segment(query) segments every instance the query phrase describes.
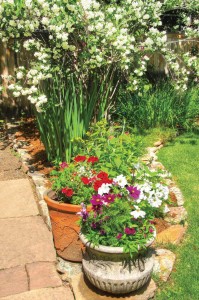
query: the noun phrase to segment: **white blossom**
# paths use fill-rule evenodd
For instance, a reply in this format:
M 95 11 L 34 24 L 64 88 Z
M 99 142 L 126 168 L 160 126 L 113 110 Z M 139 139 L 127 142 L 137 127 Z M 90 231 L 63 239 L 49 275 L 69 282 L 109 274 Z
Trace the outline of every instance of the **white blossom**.
M 146 214 L 146 212 L 142 210 L 137 206 L 136 205 L 134 206 L 135 210 L 131 212 L 131 215 L 136 219 L 140 218 L 138 217 L 144 218 Z

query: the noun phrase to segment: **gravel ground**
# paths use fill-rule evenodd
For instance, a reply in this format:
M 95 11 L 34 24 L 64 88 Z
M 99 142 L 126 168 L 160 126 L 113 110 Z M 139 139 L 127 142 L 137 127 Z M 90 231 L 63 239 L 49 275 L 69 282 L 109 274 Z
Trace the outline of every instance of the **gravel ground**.
M 11 149 L 7 139 L 6 138 L 2 126 L 0 126 L 0 179 L 1 181 L 8 180 L 24 178 L 27 177 L 21 169 L 21 164 L 19 158 L 12 149 Z

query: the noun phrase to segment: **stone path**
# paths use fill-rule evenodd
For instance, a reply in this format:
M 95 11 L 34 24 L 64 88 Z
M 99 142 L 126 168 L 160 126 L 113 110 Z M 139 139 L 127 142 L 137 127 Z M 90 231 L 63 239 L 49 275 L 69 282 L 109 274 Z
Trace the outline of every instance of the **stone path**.
M 48 229 L 39 213 L 37 205 L 30 182 L 20 170 L 20 164 L 18 158 L 12 154 L 8 148 L 4 149 L 3 146 L 0 151 L 0 299 L 19 300 L 61 300 L 75 300 L 69 286 L 63 286 L 62 282 L 56 270 L 56 256 L 51 233 Z

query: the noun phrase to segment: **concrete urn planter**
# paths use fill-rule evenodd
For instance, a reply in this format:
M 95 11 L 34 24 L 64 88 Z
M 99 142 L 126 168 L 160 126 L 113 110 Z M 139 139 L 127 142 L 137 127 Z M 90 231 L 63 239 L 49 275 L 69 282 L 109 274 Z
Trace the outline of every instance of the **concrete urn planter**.
M 131 258 L 129 254 L 124 252 L 122 247 L 113 247 L 98 245 L 100 246 L 95 246 L 89 243 L 85 236 L 80 232 L 80 238 L 85 246 L 86 246 L 86 250 L 82 260 L 83 270 L 86 276 L 91 283 L 96 287 L 106 292 L 114 294 L 125 294 L 137 290 L 147 283 L 151 276 L 153 268 L 154 262 L 154 258 L 151 251 L 147 250 L 144 255 L 139 254 L 135 257 Z M 146 244 L 147 248 L 154 240 L 154 237 Z

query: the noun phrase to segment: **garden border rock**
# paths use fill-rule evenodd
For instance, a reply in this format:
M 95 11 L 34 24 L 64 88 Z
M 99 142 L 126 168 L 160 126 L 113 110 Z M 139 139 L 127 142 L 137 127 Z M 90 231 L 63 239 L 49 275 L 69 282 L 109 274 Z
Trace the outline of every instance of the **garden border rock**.
M 166 215 L 165 220 L 170 223 L 170 227 L 161 232 L 161 237 L 167 234 L 168 229 L 176 234 L 171 238 L 168 234 L 168 239 L 162 238 L 160 245 L 157 243 L 153 245 L 157 248 L 154 251 L 155 255 L 155 260 L 154 273 L 163 281 L 167 281 L 172 271 L 176 257 L 174 253 L 166 249 L 162 248 L 166 243 L 165 248 L 168 243 L 180 243 L 184 235 L 187 225 L 186 221 L 187 213 L 183 206 L 184 200 L 182 193 L 173 180 L 167 178 L 167 183 L 169 187 L 171 197 L 176 201 L 177 205 L 176 207 L 171 207 L 171 213 Z M 26 146 L 23 141 L 17 140 L 14 133 L 8 135 L 9 139 L 12 143 L 13 148 L 20 156 L 22 167 L 34 184 L 38 200 L 39 209 L 49 229 L 51 230 L 51 224 L 47 205 L 43 198 L 44 193 L 49 189 L 46 186 L 48 181 L 43 174 L 34 171 L 31 164 L 32 158 L 31 156 L 25 148 Z M 64 281 L 71 282 L 73 277 L 81 273 L 81 264 L 76 263 L 67 262 L 57 256 L 57 268 L 58 272 L 62 273 L 62 280 Z M 147 148 L 147 153 L 143 156 L 142 160 L 148 165 L 150 169 L 155 171 L 159 169 L 165 170 L 163 164 L 159 162 L 156 153 L 164 146 L 161 141 L 157 141 L 153 146 Z M 14 128 L 13 124 L 8 124 L 8 128 Z M 147 298 L 146 300 L 151 298 Z

